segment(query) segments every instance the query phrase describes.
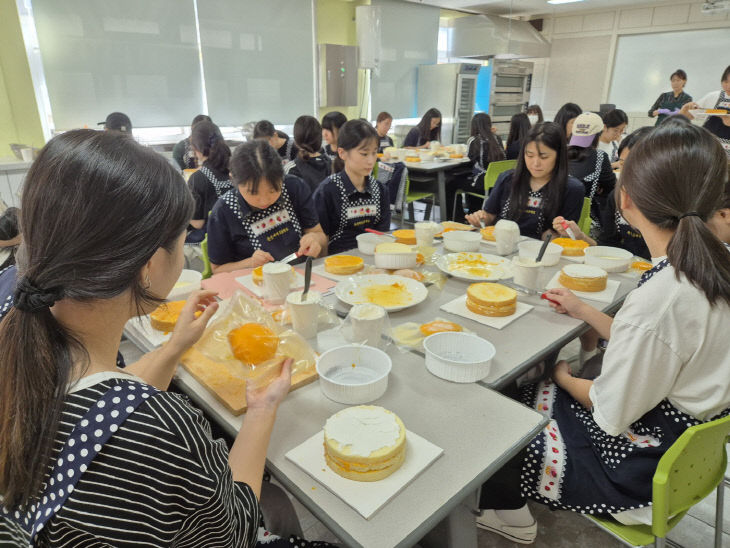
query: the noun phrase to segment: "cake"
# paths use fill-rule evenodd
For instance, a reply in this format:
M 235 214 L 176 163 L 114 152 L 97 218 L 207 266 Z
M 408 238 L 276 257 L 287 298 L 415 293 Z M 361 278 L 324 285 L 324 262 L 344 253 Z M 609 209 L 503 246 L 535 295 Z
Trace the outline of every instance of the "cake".
M 497 317 L 510 316 L 516 312 L 517 296 L 517 291 L 498 283 L 476 283 L 470 285 L 467 290 L 466 307 L 473 313 L 486 316 Z
M 711 108 L 713 109 L 706 109 L 705 112 L 707 114 L 728 114 L 728 110 L 722 109 L 717 109 Z
M 259 285 L 263 284 L 263 265 L 260 266 L 255 268 L 254 268 L 252 272 L 252 282 L 257 285 Z
M 636 261 L 631 264 L 631 268 L 634 270 L 641 271 L 639 272 L 644 272 L 652 268 L 652 264 L 650 262 L 644 261 Z
M 395 230 L 392 235 L 396 237 L 396 242 L 399 243 L 409 245 L 416 245 L 416 241 L 415 230 L 411 229 L 402 229 L 400 230 Z
M 463 331 L 462 326 L 453 322 L 442 320 L 434 320 L 434 321 L 423 324 L 419 327 L 420 332 L 425 336 L 429 336 L 436 333 L 445 332 L 459 332 Z
M 383 243 L 379 244 L 375 247 L 375 254 L 399 254 L 404 253 L 409 254 L 413 253 L 411 246 L 401 243 L 396 243 L 391 242 L 387 243 Z
M 494 235 L 494 231 L 495 227 L 493 226 L 488 226 L 480 230 L 480 233 L 483 239 L 487 241 L 492 241 L 492 242 L 496 241 L 496 239 Z
M 279 337 L 268 327 L 258 323 L 247 323 L 227 333 L 228 339 L 234 356 L 243 363 L 253 365 L 257 365 L 271 359 L 275 356 L 279 343 Z
M 463 154 L 457 153 L 452 153 L 448 156 L 452 159 L 460 159 L 464 157 Z
M 157 330 L 165 332 L 169 332 L 173 331 L 181 312 L 185 305 L 186 301 L 182 300 L 180 301 L 176 301 L 164 303 L 162 304 L 150 314 L 150 322 L 152 327 Z M 197 317 L 201 315 L 203 311 L 196 311 L 195 316 Z
M 331 274 L 342 275 L 348 275 L 353 274 L 363 269 L 364 265 L 364 260 L 360 257 L 349 255 L 336 255 L 325 258 L 324 262 L 325 270 Z
M 574 240 L 570 238 L 557 238 L 552 240 L 553 243 L 559 245 L 563 248 L 562 255 L 569 256 L 583 256 L 585 248 L 589 247 L 588 243 L 582 240 Z
M 607 284 L 607 275 L 606 271 L 598 267 L 590 265 L 573 264 L 563 267 L 559 276 L 559 283 L 564 287 L 575 291 L 592 292 L 596 292 L 604 290 Z
M 405 159 L 406 162 L 412 162 L 416 163 L 421 161 L 420 157 L 414 156 L 407 156 Z
M 324 428 L 324 452 L 326 464 L 337 474 L 351 480 L 366 482 L 378 481 L 389 476 L 399 468 L 405 460 L 406 448 L 406 432 L 403 423 L 398 416 L 390 411 L 378 406 L 361 405 L 344 409 L 330 417 L 326 422 Z

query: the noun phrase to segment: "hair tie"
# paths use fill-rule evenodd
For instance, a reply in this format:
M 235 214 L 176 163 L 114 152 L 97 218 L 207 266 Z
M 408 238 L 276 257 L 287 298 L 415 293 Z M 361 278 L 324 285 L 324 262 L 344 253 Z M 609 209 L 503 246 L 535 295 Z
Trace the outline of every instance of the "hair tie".
M 686 217 L 694 216 L 698 217 L 702 217 L 701 216 L 698 212 L 691 211 L 680 215 L 678 218 L 678 220 L 680 220 Z
M 48 290 L 41 289 L 32 284 L 26 277 L 22 277 L 17 283 L 14 295 L 14 306 L 19 310 L 33 313 L 52 306 L 63 297 L 63 291 L 59 288 Z

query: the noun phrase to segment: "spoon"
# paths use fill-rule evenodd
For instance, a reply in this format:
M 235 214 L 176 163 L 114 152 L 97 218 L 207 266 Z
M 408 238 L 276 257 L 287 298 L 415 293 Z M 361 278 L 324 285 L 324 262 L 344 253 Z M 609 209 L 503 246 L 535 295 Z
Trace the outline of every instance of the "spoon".
M 312 257 L 308 256 L 306 260 L 305 269 L 305 279 L 304 288 L 303 292 L 301 296 L 300 302 L 304 302 L 308 294 L 311 282 L 312 268 Z

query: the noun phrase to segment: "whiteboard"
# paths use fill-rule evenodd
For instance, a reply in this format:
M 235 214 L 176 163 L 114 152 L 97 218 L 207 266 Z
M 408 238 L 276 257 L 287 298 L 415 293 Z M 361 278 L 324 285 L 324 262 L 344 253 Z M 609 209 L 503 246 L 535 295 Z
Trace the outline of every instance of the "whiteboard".
M 720 78 L 729 61 L 725 52 L 730 51 L 730 33 L 728 28 L 659 33 L 619 36 L 618 40 L 608 102 L 627 112 L 647 112 L 660 94 L 671 90 L 669 78 L 676 69 L 683 69 L 689 77 L 684 90 L 697 101 L 706 94 L 720 89 Z

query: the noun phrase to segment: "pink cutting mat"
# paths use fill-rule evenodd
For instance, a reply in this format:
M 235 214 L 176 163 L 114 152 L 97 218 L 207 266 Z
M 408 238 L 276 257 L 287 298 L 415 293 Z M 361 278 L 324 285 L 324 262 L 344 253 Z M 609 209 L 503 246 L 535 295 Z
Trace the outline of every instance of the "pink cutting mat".
M 250 274 L 253 269 L 243 269 L 234 271 L 222 273 L 214 275 L 210 278 L 203 280 L 201 284 L 203 289 L 212 290 L 217 291 L 219 299 L 226 299 L 232 296 L 236 290 L 240 290 L 249 296 L 259 299 L 258 297 L 238 282 L 237 283 L 236 278 Z M 320 292 L 324 292 L 335 286 L 338 283 L 313 273 L 312 275 L 311 288 Z M 304 272 L 304 268 L 295 268 L 295 270 L 303 276 Z

